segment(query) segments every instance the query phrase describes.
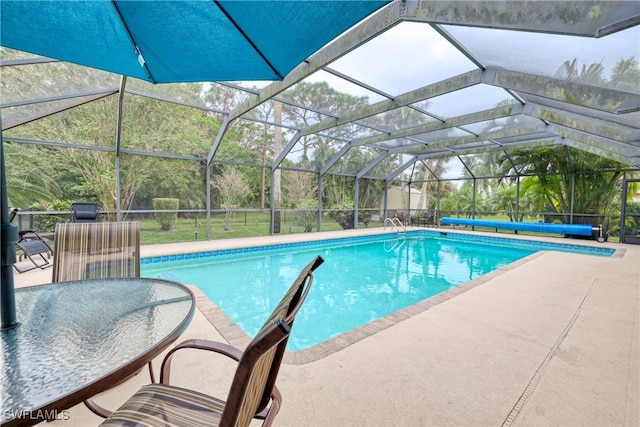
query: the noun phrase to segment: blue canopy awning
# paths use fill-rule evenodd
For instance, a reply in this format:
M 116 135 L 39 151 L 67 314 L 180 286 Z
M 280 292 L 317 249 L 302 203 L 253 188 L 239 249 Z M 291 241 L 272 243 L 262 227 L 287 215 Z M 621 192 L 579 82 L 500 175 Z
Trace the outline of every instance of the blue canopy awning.
M 1 10 L 0 39 L 2 46 L 158 83 L 257 80 L 281 80 L 286 74 L 320 48 L 391 0 L 275 0 L 63 0 L 2 0 Z

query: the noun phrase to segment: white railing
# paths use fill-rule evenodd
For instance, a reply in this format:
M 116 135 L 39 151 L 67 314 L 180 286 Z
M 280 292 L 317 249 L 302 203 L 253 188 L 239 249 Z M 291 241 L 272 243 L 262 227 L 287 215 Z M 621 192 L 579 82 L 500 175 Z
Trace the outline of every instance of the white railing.
M 386 230 L 388 222 L 392 228 L 397 230 L 398 234 L 399 233 L 401 232 L 406 233 L 406 228 L 398 218 L 390 218 L 386 217 L 384 221 L 384 229 Z

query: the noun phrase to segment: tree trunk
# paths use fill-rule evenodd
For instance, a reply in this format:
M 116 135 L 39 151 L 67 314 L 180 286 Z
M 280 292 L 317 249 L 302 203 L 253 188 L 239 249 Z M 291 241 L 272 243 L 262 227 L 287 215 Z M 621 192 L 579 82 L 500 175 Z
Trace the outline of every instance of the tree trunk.
M 266 168 L 262 166 L 261 170 L 260 199 L 260 208 L 263 209 L 265 208 L 265 202 L 266 172 Z M 262 157 L 262 163 L 265 167 L 266 165 L 266 144 L 263 144 Z
M 280 206 L 281 208 L 281 171 L 279 168 L 274 171 L 274 181 L 272 184 L 272 189 L 274 196 L 274 233 L 280 233 L 281 225 Z M 274 137 L 274 157 L 279 156 L 282 150 L 282 128 L 279 126 L 282 122 L 282 105 L 280 102 L 274 101 L 274 118 L 275 122 Z
M 230 231 L 230 219 L 232 212 L 230 209 L 225 209 L 225 217 L 223 230 L 226 231 Z
M 423 180 L 420 197 L 417 205 L 418 211 L 424 208 L 428 210 L 428 206 L 429 194 L 428 187 L 429 183 L 426 181 L 429 176 L 429 171 L 426 167 L 423 176 Z M 426 205 L 424 204 L 426 200 Z M 425 214 L 426 216 L 426 211 Z

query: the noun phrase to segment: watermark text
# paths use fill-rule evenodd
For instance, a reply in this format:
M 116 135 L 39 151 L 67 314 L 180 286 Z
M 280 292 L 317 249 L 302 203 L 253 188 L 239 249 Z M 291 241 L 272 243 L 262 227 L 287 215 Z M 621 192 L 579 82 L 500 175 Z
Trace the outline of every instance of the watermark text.
M 15 419 L 30 420 L 39 422 L 43 421 L 66 420 L 70 420 L 70 415 L 68 410 L 5 410 L 3 414 L 4 419 L 7 420 Z

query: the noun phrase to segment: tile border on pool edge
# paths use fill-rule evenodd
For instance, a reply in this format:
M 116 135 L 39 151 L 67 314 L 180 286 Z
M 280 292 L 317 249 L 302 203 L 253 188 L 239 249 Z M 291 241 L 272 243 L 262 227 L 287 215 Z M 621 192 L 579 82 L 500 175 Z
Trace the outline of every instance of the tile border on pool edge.
M 274 251 L 292 248 L 311 248 L 334 243 L 341 243 L 345 241 L 354 242 L 363 242 L 397 238 L 395 234 L 388 233 L 359 236 L 339 237 L 307 241 L 251 246 L 228 249 L 220 249 L 208 251 L 146 257 L 140 259 L 141 265 L 152 264 L 169 261 L 210 258 L 227 255 L 254 253 L 259 253 L 269 251 Z M 468 233 L 460 233 L 447 229 L 411 230 L 406 233 L 406 237 L 419 236 L 442 237 L 477 243 L 494 243 L 512 245 L 536 246 L 538 250 L 562 250 L 575 251 L 575 253 L 611 256 L 617 254 L 615 249 L 567 243 L 548 242 L 535 240 L 521 239 L 515 239 L 507 237 L 487 236 Z
M 413 304 L 367 324 L 344 333 L 304 350 L 294 352 L 286 351 L 282 363 L 293 365 L 301 365 L 322 359 L 364 339 L 448 300 L 458 295 L 468 291 L 492 279 L 543 255 L 545 251 L 540 251 L 443 292 Z M 209 322 L 222 336 L 229 344 L 243 351 L 252 339 L 247 334 L 195 285 L 188 285 L 195 295 L 197 307 Z
M 212 258 L 217 256 L 275 251 L 293 248 L 312 248 L 334 243 L 341 243 L 345 241 L 360 242 L 375 241 L 383 239 L 395 239 L 397 234 L 385 233 L 360 236 L 338 237 L 334 238 L 295 242 L 264 245 L 249 246 L 237 248 L 225 249 L 219 249 L 208 251 L 156 256 L 141 258 L 141 264 L 151 264 L 169 261 L 194 259 L 203 258 Z M 414 231 L 413 234 L 418 235 L 419 231 Z

